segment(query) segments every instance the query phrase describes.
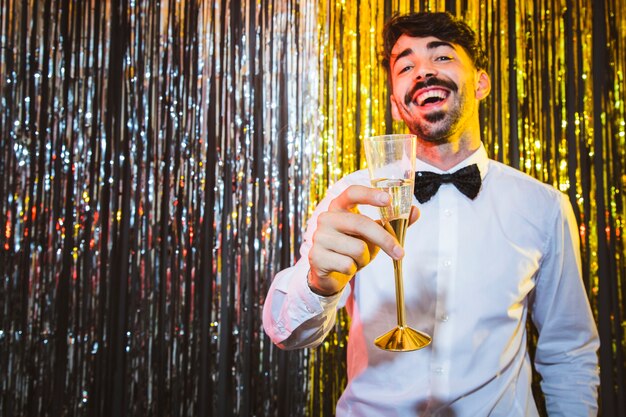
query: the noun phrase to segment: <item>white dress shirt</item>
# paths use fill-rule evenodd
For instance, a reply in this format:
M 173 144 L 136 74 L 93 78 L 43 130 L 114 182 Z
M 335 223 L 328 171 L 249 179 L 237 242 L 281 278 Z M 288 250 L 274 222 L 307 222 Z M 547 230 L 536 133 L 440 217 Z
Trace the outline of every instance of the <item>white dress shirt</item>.
M 529 311 L 539 333 L 535 364 L 543 379 L 542 386 L 550 416 L 591 416 L 597 413 L 598 366 L 596 352 L 599 344 L 596 328 L 582 281 L 577 226 L 571 207 L 564 194 L 515 169 L 489 159 L 483 146 L 449 173 L 474 163 L 478 164 L 483 182 L 480 193 L 472 201 L 450 184 L 443 184 L 431 200 L 423 204 L 414 201 L 422 215 L 407 231 L 403 264 L 407 325 L 432 335 L 433 341 L 429 347 L 411 352 L 388 352 L 375 347 L 374 339 L 396 326 L 396 302 L 392 261 L 382 250 L 371 263 L 359 272 L 342 293 L 329 297 L 318 296 L 307 286 L 308 254 L 319 214 L 327 209 L 331 201 L 351 184 L 370 185 L 367 171 L 363 170 L 348 175 L 330 188 L 309 221 L 299 262 L 275 276 L 264 307 L 263 326 L 273 342 L 285 349 L 317 346 L 334 325 L 337 306 L 345 305 L 351 318 L 347 356 L 348 384 L 337 405 L 337 416 L 462 416 L 538 416 L 531 389 L 531 368 L 527 347 L 526 319 Z M 377 207 L 359 206 L 360 213 L 374 218 L 379 218 Z M 442 171 L 417 159 L 417 170 Z

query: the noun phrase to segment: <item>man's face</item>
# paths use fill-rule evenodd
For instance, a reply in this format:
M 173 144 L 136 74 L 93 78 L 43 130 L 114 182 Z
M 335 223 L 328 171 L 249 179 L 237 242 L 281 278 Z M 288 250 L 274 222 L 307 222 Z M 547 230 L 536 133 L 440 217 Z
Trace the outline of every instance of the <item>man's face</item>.
M 467 126 L 467 122 L 478 110 L 478 101 L 489 93 L 489 80 L 486 73 L 475 68 L 470 58 L 461 46 L 440 40 L 434 37 L 419 38 L 402 35 L 395 44 L 391 53 L 390 70 L 392 89 L 391 100 L 393 117 L 397 120 L 404 120 L 411 132 L 426 141 L 444 143 L 449 141 L 451 136 L 461 134 Z

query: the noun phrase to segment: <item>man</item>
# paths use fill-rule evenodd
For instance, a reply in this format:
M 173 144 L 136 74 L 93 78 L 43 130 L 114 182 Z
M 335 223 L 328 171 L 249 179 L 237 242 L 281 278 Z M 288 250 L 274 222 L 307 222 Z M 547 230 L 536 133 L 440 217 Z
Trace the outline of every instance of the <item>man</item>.
M 319 345 L 334 323 L 337 306 L 345 304 L 351 317 L 348 352 L 348 384 L 337 406 L 337 416 L 538 416 L 531 390 L 531 367 L 527 349 L 526 319 L 529 311 L 539 333 L 535 364 L 542 378 L 542 387 L 550 416 L 588 416 L 597 414 L 597 333 L 582 281 L 577 226 L 570 204 L 564 194 L 520 172 L 488 158 L 480 136 L 478 103 L 490 93 L 485 57 L 472 29 L 447 13 L 421 13 L 391 18 L 384 29 L 384 61 L 390 78 L 392 114 L 418 136 L 417 170 L 444 174 L 470 171 L 480 183 L 474 192 L 444 181 L 432 197 L 416 189 L 416 200 L 405 242 L 404 277 L 407 325 L 432 335 L 432 344 L 424 349 L 402 353 L 379 350 L 373 340 L 395 326 L 396 307 L 391 258 L 400 259 L 404 254 L 397 241 L 377 223 L 379 207 L 389 204 L 389 195 L 369 187 L 369 175 L 363 170 L 350 174 L 331 187 L 310 220 L 298 263 L 275 277 L 264 307 L 264 327 L 273 342 L 286 349 Z

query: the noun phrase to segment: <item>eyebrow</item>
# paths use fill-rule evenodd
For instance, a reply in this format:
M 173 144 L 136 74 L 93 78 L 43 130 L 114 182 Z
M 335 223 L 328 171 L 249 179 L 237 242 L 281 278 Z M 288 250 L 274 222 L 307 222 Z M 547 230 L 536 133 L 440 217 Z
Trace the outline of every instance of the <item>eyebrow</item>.
M 426 48 L 429 50 L 434 49 L 445 46 L 455 49 L 453 44 L 449 42 L 443 41 L 432 41 L 427 43 Z M 407 56 L 411 55 L 415 52 L 410 48 L 407 48 L 395 56 L 392 55 L 391 57 L 394 63 L 400 59 Z
M 455 49 L 452 43 L 444 41 L 432 41 L 427 44 L 427 49 L 433 49 L 444 46 L 451 47 L 449 48 Z

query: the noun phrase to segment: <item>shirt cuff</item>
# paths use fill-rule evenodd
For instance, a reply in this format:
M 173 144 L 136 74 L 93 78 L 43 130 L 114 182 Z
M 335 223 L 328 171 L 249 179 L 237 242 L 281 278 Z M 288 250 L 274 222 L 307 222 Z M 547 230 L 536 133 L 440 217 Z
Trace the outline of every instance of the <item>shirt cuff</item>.
M 289 335 L 304 323 L 313 318 L 333 314 L 339 303 L 341 298 L 342 291 L 337 294 L 327 297 L 316 294 L 309 287 L 307 278 L 310 267 L 307 261 L 302 260 L 293 267 L 290 275 L 292 279 L 286 280 L 281 280 L 276 289 L 283 293 L 285 298 L 277 324 L 283 335 Z
M 341 297 L 343 290 L 337 293 L 329 296 L 320 295 L 312 291 L 308 283 L 308 278 L 310 267 L 308 264 L 297 265 L 299 270 L 295 272 L 296 279 L 291 280 L 287 293 L 298 298 L 302 301 L 302 307 L 309 315 L 316 316 L 330 309 L 336 309 Z
M 319 303 L 323 310 L 331 309 L 336 309 L 339 302 L 342 296 L 343 290 L 338 292 L 335 294 L 329 296 L 325 296 L 314 293 L 310 288 L 307 282 L 307 287 L 311 293 L 317 297 Z

